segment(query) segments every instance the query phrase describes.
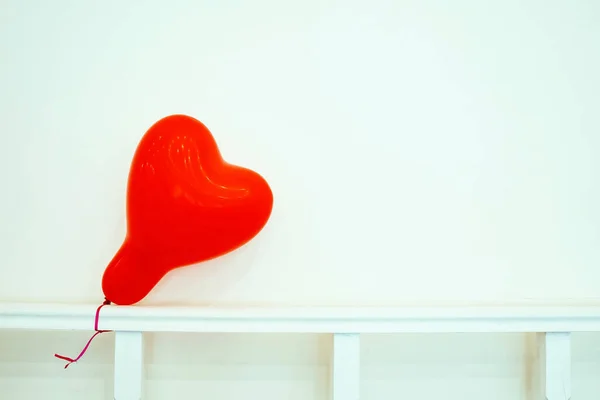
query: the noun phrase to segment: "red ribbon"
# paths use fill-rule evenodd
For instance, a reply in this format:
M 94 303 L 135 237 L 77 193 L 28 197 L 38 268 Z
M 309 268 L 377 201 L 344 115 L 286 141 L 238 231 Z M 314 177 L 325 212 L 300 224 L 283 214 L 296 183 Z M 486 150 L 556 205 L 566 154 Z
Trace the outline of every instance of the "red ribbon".
M 75 359 L 57 354 L 55 354 L 55 358 L 56 357 L 63 360 L 68 361 L 64 368 L 68 368 L 70 364 L 76 362 L 84 355 L 91 343 L 94 338 L 98 335 L 105 332 L 109 332 L 109 330 L 99 330 L 98 327 L 99 319 L 99 315 L 101 308 L 107 305 L 109 305 L 112 303 L 108 300 L 106 298 L 102 305 L 99 306 L 96 311 L 94 329 L 96 331 L 94 335 L 90 338 L 85 346 L 78 356 Z

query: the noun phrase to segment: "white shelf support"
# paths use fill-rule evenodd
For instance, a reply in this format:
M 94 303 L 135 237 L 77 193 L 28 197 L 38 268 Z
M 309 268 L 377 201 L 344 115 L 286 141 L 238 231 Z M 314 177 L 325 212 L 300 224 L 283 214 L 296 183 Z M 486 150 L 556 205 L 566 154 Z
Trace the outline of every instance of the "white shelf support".
M 114 376 L 114 400 L 141 400 L 143 395 L 144 378 L 143 341 L 143 333 L 132 331 L 117 331 L 115 334 L 115 353 Z
M 332 400 L 358 400 L 360 395 L 360 334 L 354 333 L 334 333 L 333 338 L 332 371 L 331 377 L 332 395 Z
M 545 391 L 547 400 L 567 400 L 571 399 L 571 334 L 567 332 L 548 332 L 545 336 Z

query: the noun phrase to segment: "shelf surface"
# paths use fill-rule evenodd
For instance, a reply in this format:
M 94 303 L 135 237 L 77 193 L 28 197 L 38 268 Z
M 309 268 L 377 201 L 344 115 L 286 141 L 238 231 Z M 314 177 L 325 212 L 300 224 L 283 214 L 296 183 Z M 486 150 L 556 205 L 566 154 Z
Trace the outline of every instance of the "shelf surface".
M 315 333 L 405 333 L 498 332 L 600 332 L 600 307 L 561 307 L 547 306 L 525 307 L 520 306 L 500 307 L 418 307 L 392 308 L 358 307 L 311 307 L 307 308 L 287 307 L 281 308 L 259 307 L 181 307 L 121 306 L 109 305 L 101 309 L 98 329 L 118 331 L 164 332 L 250 332 Z M 84 330 L 93 331 L 97 305 L 42 304 L 30 303 L 0 303 L 0 329 L 67 330 Z

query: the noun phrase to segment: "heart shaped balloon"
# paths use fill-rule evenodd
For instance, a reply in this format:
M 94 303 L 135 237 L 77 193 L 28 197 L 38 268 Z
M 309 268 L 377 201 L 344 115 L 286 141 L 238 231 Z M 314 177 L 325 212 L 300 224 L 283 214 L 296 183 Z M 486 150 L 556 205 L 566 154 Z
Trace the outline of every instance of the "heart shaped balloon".
M 141 301 L 169 271 L 218 257 L 239 248 L 255 237 L 267 223 L 273 207 L 273 194 L 266 180 L 256 172 L 224 161 L 214 138 L 206 126 L 194 118 L 183 115 L 172 115 L 158 121 L 145 134 L 139 144 L 132 162 L 128 182 L 127 205 L 127 232 L 124 242 L 104 272 L 102 286 L 106 299 L 115 304 L 129 305 Z

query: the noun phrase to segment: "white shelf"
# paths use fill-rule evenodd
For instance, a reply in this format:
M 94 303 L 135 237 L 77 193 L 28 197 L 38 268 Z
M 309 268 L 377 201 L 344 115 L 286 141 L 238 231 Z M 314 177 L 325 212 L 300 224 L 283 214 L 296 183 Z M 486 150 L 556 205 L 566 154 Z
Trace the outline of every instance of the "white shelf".
M 114 398 L 121 400 L 141 400 L 144 387 L 143 332 L 232 332 L 331 333 L 333 342 L 331 368 L 332 400 L 357 400 L 360 395 L 360 338 L 362 333 L 380 333 L 527 332 L 544 332 L 544 346 L 545 392 L 547 400 L 569 400 L 571 391 L 571 332 L 600 332 L 600 306 L 579 307 L 523 306 L 495 307 L 380 308 L 350 307 L 326 308 L 288 308 L 178 307 L 119 306 L 109 305 L 101 309 L 98 329 L 115 331 Z M 30 303 L 0 303 L 0 329 L 61 330 L 76 330 L 93 331 L 97 305 L 34 304 Z
M 404 332 L 421 333 L 482 332 L 563 332 L 600 331 L 600 307 L 551 307 L 547 306 L 529 307 L 512 306 L 508 307 L 367 308 L 344 307 L 334 308 L 279 308 L 173 307 L 123 306 L 109 305 L 101 309 L 99 329 L 118 331 L 157 332 L 270 332 L 293 333 L 400 333 Z M 93 330 L 94 319 L 97 305 L 34 304 L 26 303 L 0 303 L 0 329 L 69 330 Z

